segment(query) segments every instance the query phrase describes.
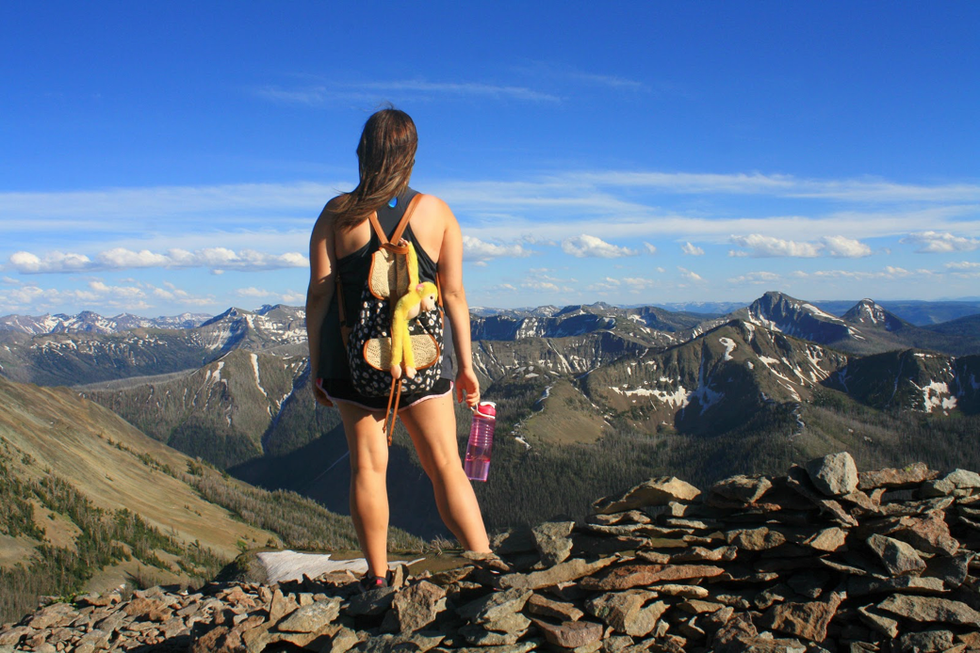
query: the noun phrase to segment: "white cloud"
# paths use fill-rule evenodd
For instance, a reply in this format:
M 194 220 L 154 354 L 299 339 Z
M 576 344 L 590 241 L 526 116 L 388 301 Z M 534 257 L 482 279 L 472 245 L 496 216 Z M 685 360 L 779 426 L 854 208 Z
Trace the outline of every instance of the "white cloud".
M 9 262 L 13 268 L 22 273 L 67 272 L 74 272 L 87 269 L 92 266 L 92 261 L 85 255 L 73 253 L 64 253 L 56 251 L 47 253 L 43 259 L 32 253 L 24 251 L 18 251 L 10 256 Z
M 643 245 L 645 250 L 648 254 L 652 255 L 656 254 L 657 250 L 656 246 L 648 242 L 644 242 Z
M 838 258 L 857 258 L 871 255 L 871 248 L 867 245 L 859 241 L 842 236 L 828 236 L 821 239 L 827 255 Z
M 206 248 L 192 252 L 180 249 L 171 249 L 165 255 L 147 250 L 134 251 L 119 247 L 98 253 L 94 260 L 83 254 L 73 253 L 50 252 L 41 257 L 26 251 L 17 252 L 10 256 L 9 264 L 22 274 L 114 270 L 157 267 L 171 268 L 206 267 L 215 271 L 231 269 L 240 270 L 268 270 L 308 266 L 308 259 L 300 253 L 290 252 L 279 255 L 244 249 L 237 252 L 224 247 Z
M 637 251 L 624 247 L 615 246 L 591 235 L 583 234 L 574 238 L 568 238 L 562 241 L 561 248 L 567 254 L 577 257 L 615 258 L 636 255 Z
M 746 274 L 728 279 L 729 283 L 738 284 L 768 284 L 782 281 L 782 277 L 778 274 L 766 271 L 757 271 L 755 272 L 750 272 Z
M 418 79 L 351 83 L 327 82 L 294 88 L 284 88 L 272 85 L 255 88 L 251 91 L 259 97 L 281 103 L 311 106 L 323 106 L 332 102 L 347 101 L 372 101 L 399 96 L 421 99 L 443 99 L 455 97 L 472 97 L 485 99 L 560 102 L 560 97 L 523 86 L 503 85 L 475 82 L 434 82 Z
M 917 245 L 916 253 L 947 253 L 963 251 L 972 251 L 980 248 L 980 239 L 956 236 L 948 232 L 926 231 L 911 234 L 900 241 Z
M 241 297 L 262 298 L 267 297 L 273 294 L 272 292 L 254 287 L 250 287 L 246 288 L 241 288 L 236 290 L 236 294 Z
M 700 275 L 692 271 L 682 267 L 678 266 L 677 268 L 681 273 L 685 279 L 695 282 L 703 282 L 704 280 Z
M 547 281 L 539 280 L 523 282 L 520 287 L 530 290 L 552 292 L 560 292 L 561 288 L 555 284 Z
M 954 262 L 946 263 L 945 266 L 948 269 L 962 271 L 977 269 L 980 269 L 980 262 L 960 261 L 962 262 Z
M 465 260 L 479 263 L 498 258 L 505 257 L 529 257 L 533 252 L 524 248 L 522 244 L 517 243 L 509 245 L 502 245 L 484 241 L 471 236 L 463 235 L 464 256 Z
M 683 254 L 693 256 L 701 256 L 705 254 L 704 250 L 700 247 L 694 245 L 690 242 L 687 242 L 681 247 Z
M 732 236 L 730 241 L 744 250 L 730 250 L 729 256 L 773 257 L 815 257 L 819 255 L 820 245 L 811 243 L 786 240 L 760 234 L 753 234 L 745 236 Z
M 169 258 L 161 254 L 156 254 L 145 249 L 137 252 L 118 247 L 99 253 L 95 259 L 107 269 L 147 268 L 152 267 L 167 267 L 170 263 Z
M 856 258 L 871 255 L 870 247 L 860 241 L 842 236 L 825 236 L 818 242 L 802 242 L 777 238 L 760 234 L 751 234 L 746 236 L 732 236 L 729 242 L 743 248 L 742 250 L 730 250 L 729 255 L 737 257 L 787 257 L 810 258 L 825 255 L 837 258 Z

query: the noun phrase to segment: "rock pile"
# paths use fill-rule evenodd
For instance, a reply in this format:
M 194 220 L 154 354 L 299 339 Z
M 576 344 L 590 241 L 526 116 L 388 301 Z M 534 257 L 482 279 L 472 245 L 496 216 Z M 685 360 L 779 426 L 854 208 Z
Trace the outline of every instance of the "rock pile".
M 393 586 L 361 593 L 350 573 L 273 585 L 213 583 L 192 594 L 153 588 L 124 601 L 116 594 L 80 597 L 72 604 L 53 604 L 0 631 L 0 651 L 167 651 L 215 652 L 328 651 L 450 651 L 522 653 L 536 649 L 593 653 L 738 651 L 980 652 L 980 475 L 959 469 L 943 477 L 922 465 L 860 473 L 847 453 L 816 459 L 781 478 L 736 476 L 717 483 L 705 493 L 676 478 L 655 478 L 622 494 L 595 502 L 593 515 L 581 522 L 549 522 L 525 532 L 509 532 L 494 539 L 495 556 L 470 556 L 471 564 L 439 573 L 408 577 L 406 567 L 398 568 Z

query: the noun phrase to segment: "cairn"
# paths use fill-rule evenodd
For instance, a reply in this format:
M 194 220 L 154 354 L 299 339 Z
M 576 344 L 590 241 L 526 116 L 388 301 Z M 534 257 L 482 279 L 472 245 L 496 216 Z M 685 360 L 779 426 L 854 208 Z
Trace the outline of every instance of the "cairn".
M 859 473 L 850 455 L 839 452 L 790 469 L 787 477 L 737 476 L 718 482 L 704 493 L 677 478 L 654 478 L 619 495 L 598 500 L 586 520 L 543 523 L 532 530 L 508 532 L 494 539 L 495 556 L 468 556 L 471 564 L 435 574 L 408 575 L 408 568 L 399 566 L 393 586 L 362 592 L 351 574 L 336 574 L 271 585 L 214 582 L 193 593 L 152 588 L 125 601 L 117 594 L 78 597 L 73 603 L 55 603 L 0 631 L 0 652 L 189 651 L 193 653 L 448 651 L 522 653 L 538 649 L 581 653 L 686 652 L 980 652 L 980 474 L 960 469 L 942 477 L 924 465 Z

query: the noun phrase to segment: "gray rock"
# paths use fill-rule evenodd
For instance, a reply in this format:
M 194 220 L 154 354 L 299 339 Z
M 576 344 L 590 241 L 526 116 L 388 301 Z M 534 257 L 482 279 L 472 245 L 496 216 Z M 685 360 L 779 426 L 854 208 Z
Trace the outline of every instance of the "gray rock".
M 593 508 L 597 514 L 615 513 L 648 506 L 658 506 L 667 505 L 670 501 L 689 502 L 700 495 L 700 491 L 692 485 L 674 477 L 662 477 L 651 479 L 626 491 L 625 493 L 604 498 L 597 501 L 593 504 Z
M 566 561 L 547 569 L 526 574 L 515 573 L 502 576 L 499 580 L 500 586 L 504 588 L 539 589 L 578 579 L 592 574 L 601 569 L 618 561 L 618 557 L 609 557 L 590 562 L 580 559 L 574 559 Z
M 768 490 L 772 487 L 772 483 L 767 477 L 738 475 L 718 482 L 710 488 L 706 501 L 707 505 L 712 505 L 716 498 L 746 504 L 753 504 Z
M 574 543 L 569 537 L 575 524 L 571 520 L 562 522 L 547 522 L 539 525 L 532 529 L 532 533 L 543 563 L 547 566 L 552 566 L 566 560 L 571 552 Z
M 468 621 L 483 623 L 500 619 L 508 615 L 521 611 L 532 594 L 531 590 L 519 588 L 512 588 L 501 592 L 494 592 L 459 607 L 456 611 L 459 616 Z
M 891 468 L 859 473 L 859 482 L 858 489 L 865 490 L 880 488 L 911 488 L 938 477 L 939 472 L 931 470 L 924 463 L 918 462 L 902 469 Z
M 568 649 L 572 649 L 600 642 L 603 634 L 603 629 L 601 624 L 593 622 L 582 621 L 566 622 L 555 624 L 539 619 L 533 619 L 534 622 L 542 632 L 546 640 L 553 645 Z
M 411 585 L 396 594 L 393 603 L 393 612 L 396 616 L 398 630 L 404 633 L 418 630 L 434 621 L 439 613 L 446 609 L 446 590 L 432 583 L 424 580 L 416 584 Z
M 666 609 L 666 602 L 657 602 L 655 610 L 647 610 L 642 607 L 646 602 L 656 597 L 655 593 L 643 590 L 629 590 L 622 592 L 611 592 L 600 595 L 586 601 L 585 606 L 589 613 L 600 619 L 616 631 L 635 637 L 645 636 L 653 630 L 659 618 Z
M 903 576 L 887 579 L 866 577 L 852 577 L 848 579 L 847 588 L 848 594 L 856 597 L 877 594 L 900 592 L 913 592 L 917 594 L 943 594 L 946 590 L 941 579 L 929 577 Z
M 958 489 L 971 489 L 980 488 L 980 475 L 976 472 L 960 469 L 956 469 L 943 479 L 950 482 Z
M 923 632 L 907 633 L 899 636 L 897 642 L 897 652 L 902 653 L 936 653 L 953 649 L 954 635 L 950 630 L 928 630 Z
M 516 644 L 519 639 L 524 634 L 525 630 L 510 632 L 501 632 L 488 630 L 481 625 L 473 624 L 468 624 L 459 629 L 460 634 L 465 638 L 467 642 L 473 645 L 482 647 L 497 646 L 510 646 Z
M 858 615 L 862 622 L 875 631 L 893 639 L 899 634 L 899 626 L 898 621 L 886 615 L 879 611 L 873 606 L 868 605 L 858 608 Z
M 317 602 L 297 609 L 277 625 L 277 629 L 282 632 L 307 633 L 316 633 L 335 620 L 339 614 L 341 599 L 335 597 Z
M 575 621 L 584 616 L 584 612 L 578 608 L 572 603 L 552 600 L 539 594 L 533 594 L 528 598 L 524 609 L 531 615 L 556 619 L 560 621 Z
M 886 611 L 914 621 L 930 623 L 936 622 L 980 626 L 980 613 L 963 602 L 936 597 L 903 595 L 891 595 L 878 605 L 878 609 Z
M 849 494 L 858 488 L 858 471 L 852 456 L 846 452 L 840 452 L 809 461 L 804 467 L 814 485 L 819 491 L 828 496 L 839 496 Z
M 925 482 L 920 486 L 919 494 L 924 498 L 943 497 L 952 495 L 957 488 L 953 483 L 945 479 L 937 479 Z
M 384 588 L 377 588 L 351 597 L 344 613 L 355 616 L 381 615 L 391 607 L 396 589 L 389 587 Z
M 925 563 L 912 546 L 904 542 L 875 533 L 866 540 L 867 544 L 878 557 L 889 573 L 895 576 L 920 574 L 926 567 Z

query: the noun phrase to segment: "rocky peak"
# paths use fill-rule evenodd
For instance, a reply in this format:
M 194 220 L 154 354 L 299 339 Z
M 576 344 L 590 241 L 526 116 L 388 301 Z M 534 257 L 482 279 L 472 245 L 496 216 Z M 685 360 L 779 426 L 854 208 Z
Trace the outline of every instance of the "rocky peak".
M 871 299 L 865 298 L 844 314 L 842 319 L 848 323 L 860 325 L 864 328 L 890 331 L 894 331 L 911 326 L 879 305 Z
M 155 587 L 126 598 L 116 593 L 78 597 L 73 603 L 53 603 L 0 630 L 0 650 L 138 650 L 239 651 L 254 653 L 285 650 L 334 651 L 449 650 L 526 652 L 532 650 L 617 651 L 967 651 L 980 649 L 980 563 L 980 474 L 960 469 L 945 475 L 921 465 L 859 473 L 850 455 L 840 452 L 791 468 L 785 477 L 734 476 L 702 491 L 676 478 L 654 478 L 622 493 L 595 501 L 593 514 L 580 522 L 558 521 L 496 536 L 493 555 L 466 555 L 466 565 L 432 574 L 398 566 L 392 586 L 363 592 L 351 573 L 336 573 L 280 583 L 213 582 L 194 592 Z

